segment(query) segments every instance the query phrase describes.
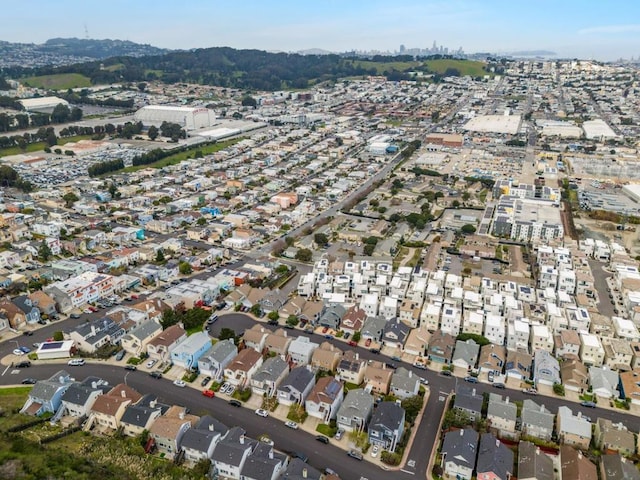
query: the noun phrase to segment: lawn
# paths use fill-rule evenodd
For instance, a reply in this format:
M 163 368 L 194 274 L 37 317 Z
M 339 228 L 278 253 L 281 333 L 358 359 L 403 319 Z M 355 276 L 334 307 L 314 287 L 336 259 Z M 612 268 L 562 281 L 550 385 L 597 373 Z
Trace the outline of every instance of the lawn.
M 459 71 L 461 76 L 469 75 L 474 77 L 478 76 L 491 75 L 493 76 L 493 74 L 482 69 L 485 65 L 483 62 L 458 59 L 438 59 L 436 60 L 428 60 L 424 62 L 430 72 L 443 74 L 448 68 L 453 68 Z
M 386 71 L 396 70 L 397 71 L 405 71 L 410 70 L 420 65 L 420 62 L 377 62 L 362 60 L 358 60 L 353 62 L 356 67 L 361 67 L 367 69 L 375 69 L 377 74 L 381 74 Z
M 332 438 L 336 435 L 337 431 L 337 427 L 331 427 L 330 425 L 326 424 L 320 424 L 316 427 L 316 431 L 323 435 L 328 436 L 326 437 Z
M 66 90 L 70 88 L 87 87 L 91 86 L 91 82 L 89 78 L 81 74 L 73 73 L 65 73 L 63 74 L 55 74 L 39 76 L 28 77 L 21 80 L 22 83 L 28 86 L 37 88 L 57 90 Z
M 7 156 L 43 151 L 48 145 L 44 142 L 37 142 L 28 144 L 24 150 L 18 147 L 9 147 L 4 149 L 0 149 L 0 156 Z M 64 138 L 58 138 L 58 144 L 50 148 L 54 149 L 71 142 L 76 142 L 82 140 L 91 139 L 93 135 L 78 135 Z
M 195 146 L 185 151 L 177 153 L 150 164 L 127 167 L 119 172 L 128 173 L 135 172 L 142 169 L 149 168 L 161 168 L 177 164 L 184 160 L 195 157 L 195 152 L 200 151 L 204 155 L 211 154 L 224 149 L 239 142 L 245 138 L 243 137 L 207 145 Z M 108 173 L 112 174 L 113 172 Z

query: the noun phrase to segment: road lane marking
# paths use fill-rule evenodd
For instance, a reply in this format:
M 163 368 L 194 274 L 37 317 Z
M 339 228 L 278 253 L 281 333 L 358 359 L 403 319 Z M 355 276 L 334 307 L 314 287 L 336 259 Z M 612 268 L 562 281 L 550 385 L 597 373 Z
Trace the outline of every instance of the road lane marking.
M 1 375 L 4 376 L 11 366 L 7 366 L 4 370 Z
M 415 475 L 415 472 L 409 470 L 401 469 L 400 471 L 404 473 L 411 474 L 411 475 Z

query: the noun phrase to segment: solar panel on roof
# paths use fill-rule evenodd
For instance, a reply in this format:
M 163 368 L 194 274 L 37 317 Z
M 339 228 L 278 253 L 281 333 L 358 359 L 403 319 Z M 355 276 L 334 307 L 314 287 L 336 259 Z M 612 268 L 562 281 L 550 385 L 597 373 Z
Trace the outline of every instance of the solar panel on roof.
M 40 349 L 43 350 L 62 348 L 64 342 L 48 342 L 41 344 Z

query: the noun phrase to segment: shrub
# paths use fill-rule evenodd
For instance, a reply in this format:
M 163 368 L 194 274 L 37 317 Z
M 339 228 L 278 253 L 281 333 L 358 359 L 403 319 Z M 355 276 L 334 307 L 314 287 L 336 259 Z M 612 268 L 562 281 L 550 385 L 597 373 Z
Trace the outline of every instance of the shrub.
M 334 437 L 336 435 L 337 431 L 338 430 L 336 426 L 331 427 L 333 426 L 326 424 L 320 424 L 316 427 L 316 431 L 330 438 Z
M 241 390 L 236 390 L 233 394 L 233 398 L 234 398 L 243 402 L 245 402 L 249 400 L 251 396 L 252 393 L 250 388 L 245 388 Z
M 293 404 L 290 408 L 287 417 L 288 420 L 291 420 L 300 424 L 304 422 L 308 415 L 303 406 L 297 404 Z
M 383 451 L 382 450 L 381 457 L 381 461 L 386 464 L 388 465 L 395 466 L 400 464 L 401 458 L 399 454 L 393 452 Z

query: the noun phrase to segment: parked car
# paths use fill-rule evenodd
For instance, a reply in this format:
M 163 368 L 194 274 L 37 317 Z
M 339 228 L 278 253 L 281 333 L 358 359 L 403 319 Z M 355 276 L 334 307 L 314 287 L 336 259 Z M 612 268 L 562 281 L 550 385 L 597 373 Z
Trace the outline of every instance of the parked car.
M 286 426 L 292 429 L 298 429 L 298 425 L 296 422 L 288 420 L 288 421 L 285 422 L 285 426 Z
M 117 361 L 121 361 L 124 357 L 126 353 L 126 351 L 125 350 L 121 350 L 116 354 L 115 359 Z
M 33 331 L 29 330 L 27 330 L 23 332 L 23 335 L 27 336 L 31 336 L 33 335 Z
M 229 387 L 227 389 L 227 395 L 232 396 L 235 391 L 235 386 L 231 385 L 229 385 Z
M 202 391 L 202 393 L 203 395 L 211 398 L 215 397 L 215 393 L 214 391 L 209 389 L 206 389 Z
M 255 409 L 255 414 L 257 415 L 265 418 L 269 416 L 268 412 L 265 410 L 260 408 L 256 410 Z
M 127 370 L 133 371 L 137 370 L 137 367 L 135 365 L 131 364 L 128 364 L 123 367 Z
M 494 383 L 493 386 L 494 388 L 501 389 L 506 389 L 506 385 L 503 383 Z
M 211 381 L 211 377 L 207 376 L 201 381 L 201 386 L 205 386 Z
M 365 347 L 369 347 L 371 344 L 371 339 L 369 338 L 367 339 L 366 339 L 365 343 Z
M 306 454 L 299 452 L 291 452 L 291 457 L 293 458 L 297 458 L 303 461 L 303 462 L 307 462 L 308 461 L 308 457 Z
M 20 346 L 19 348 L 23 353 L 27 354 L 31 352 L 31 349 L 25 346 Z
M 470 376 L 468 376 L 464 378 L 465 381 L 471 383 L 478 383 L 478 379 L 476 377 Z
M 595 402 L 591 401 L 584 401 L 580 403 L 581 406 L 590 408 L 594 408 L 597 406 Z
M 259 441 L 268 445 L 273 446 L 274 446 L 274 442 L 268 435 L 264 434 L 263 435 L 259 437 Z
M 336 433 L 334 438 L 339 441 L 340 440 L 341 440 L 343 436 L 345 431 L 342 429 L 338 429 Z
M 153 359 L 151 359 L 145 364 L 146 368 L 152 368 L 157 362 L 157 360 Z
M 373 445 L 371 452 L 371 456 L 374 458 L 376 458 L 378 455 L 380 449 L 379 445 L 375 444 L 377 445 Z
M 428 380 L 424 378 L 420 378 L 420 383 L 424 385 L 429 385 L 429 381 Z
M 17 368 L 27 368 L 31 366 L 31 362 L 29 361 L 22 361 L 15 364 L 16 369 Z
M 183 388 L 186 387 L 186 382 L 180 379 L 177 379 L 173 381 L 173 383 L 175 386 Z
M 349 450 L 347 453 L 347 455 L 353 458 L 362 461 L 363 459 L 363 454 L 355 450 Z
M 441 375 L 444 376 L 451 377 L 452 375 L 451 371 L 447 370 L 443 370 L 442 372 L 441 370 Z
M 85 360 L 81 358 L 75 358 L 77 359 L 72 359 L 68 361 L 68 365 L 71 366 L 81 366 L 86 364 Z
M 357 347 L 358 343 L 352 340 L 348 342 L 348 345 L 352 347 Z
M 329 438 L 323 435 L 318 435 L 314 438 L 318 441 L 322 443 L 327 444 L 330 442 Z
M 71 313 L 70 316 L 70 318 L 74 319 L 78 319 L 80 318 L 80 314 L 76 313 Z
M 373 348 L 369 350 L 371 353 L 378 354 L 380 353 L 380 349 Z
M 534 388 L 530 388 L 526 389 L 523 389 L 522 392 L 526 394 L 533 395 L 537 395 L 537 390 Z
M 157 379 L 161 379 L 162 377 L 162 373 L 158 371 L 152 371 L 151 373 L 150 371 L 150 376 L 153 378 Z
M 228 403 L 232 406 L 237 407 L 241 407 L 242 405 L 242 403 L 238 400 L 234 399 L 230 399 Z
M 32 385 L 36 383 L 37 381 L 36 379 L 32 378 L 24 378 L 21 383 L 27 385 Z

